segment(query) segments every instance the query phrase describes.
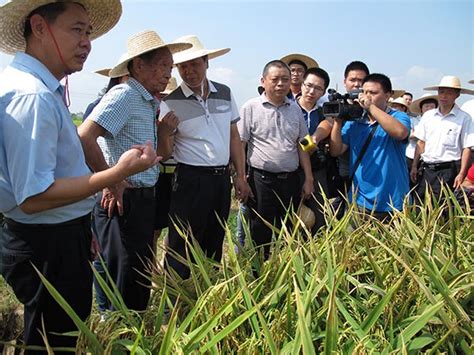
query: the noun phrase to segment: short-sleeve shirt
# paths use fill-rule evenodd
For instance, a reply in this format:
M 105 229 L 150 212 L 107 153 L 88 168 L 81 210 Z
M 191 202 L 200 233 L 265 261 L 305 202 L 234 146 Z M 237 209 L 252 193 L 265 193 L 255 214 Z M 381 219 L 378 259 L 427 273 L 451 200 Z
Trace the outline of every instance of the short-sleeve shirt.
M 423 161 L 427 163 L 440 163 L 460 160 L 463 148 L 469 148 L 474 146 L 474 127 L 470 115 L 463 111 L 455 104 L 451 111 L 447 115 L 443 115 L 439 110 L 439 108 L 428 111 L 424 114 L 414 133 L 417 138 L 425 142 L 425 147 L 424 152 L 421 156 Z
M 409 190 L 409 183 L 405 156 L 406 140 L 400 141 L 390 136 L 382 127 L 378 126 L 354 176 L 353 185 L 349 193 L 349 200 L 353 201 L 352 189 L 356 191 L 355 199 L 358 206 L 378 212 L 387 212 L 392 210 L 391 205 L 400 210 L 403 206 L 403 200 Z M 363 146 L 373 127 L 367 119 L 363 120 L 346 122 L 342 129 L 342 142 L 349 147 L 350 159 L 350 170 L 352 175 L 353 168 Z M 406 113 L 390 109 L 387 113 L 399 121 L 410 131 L 410 119 Z
M 244 104 L 241 109 L 241 121 L 237 124 L 242 141 L 246 141 L 248 145 L 247 156 L 248 162 L 251 167 L 275 173 L 295 171 L 299 165 L 298 145 L 300 140 L 308 134 L 308 129 L 301 108 L 293 101 L 286 97 L 283 104 L 278 107 L 269 102 L 265 94 L 262 92 L 261 96 L 251 99 Z
M 91 211 L 95 200 L 90 197 L 72 204 L 32 214 L 25 214 L 18 206 L 30 197 L 42 193 L 50 187 L 56 179 L 78 177 L 90 174 L 76 129 L 69 112 L 63 100 L 63 88 L 59 82 L 43 64 L 36 59 L 24 53 L 17 53 L 11 64 L 0 75 L 0 158 L 0 211 L 7 217 L 21 223 L 30 224 L 53 224 L 65 222 L 85 215 Z
M 237 107 L 231 91 L 227 86 L 208 80 L 209 93 L 206 100 L 195 94 L 184 82 L 164 99 L 169 108 L 174 111 L 180 121 L 175 135 L 173 156 L 176 162 L 196 166 L 223 166 L 228 164 L 230 159 L 230 140 L 231 124 L 236 123 L 240 119 Z
M 99 137 L 98 142 L 108 166 L 114 166 L 117 162 L 122 154 L 128 150 L 134 145 L 143 144 L 147 141 L 151 141 L 156 150 L 157 144 L 157 139 L 156 116 L 159 105 L 159 101 L 144 88 L 142 84 L 132 77 L 127 82 L 115 86 L 106 94 L 102 98 L 87 119 L 93 120 L 95 122 L 107 131 L 104 137 Z M 159 167 L 156 165 L 142 172 L 128 177 L 127 180 L 133 187 L 151 187 L 155 185 L 157 181 L 159 173 Z

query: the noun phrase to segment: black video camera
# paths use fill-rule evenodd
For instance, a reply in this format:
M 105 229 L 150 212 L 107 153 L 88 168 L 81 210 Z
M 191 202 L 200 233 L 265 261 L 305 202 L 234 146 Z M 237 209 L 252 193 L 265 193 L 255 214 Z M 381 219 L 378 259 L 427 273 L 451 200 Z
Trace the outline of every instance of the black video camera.
M 322 107 L 324 117 L 334 117 L 339 118 L 346 121 L 351 121 L 360 119 L 364 113 L 364 109 L 357 103 L 352 101 L 357 99 L 362 90 L 358 89 L 353 90 L 343 95 L 337 92 L 333 89 L 328 89 L 328 96 L 329 102 L 324 103 Z

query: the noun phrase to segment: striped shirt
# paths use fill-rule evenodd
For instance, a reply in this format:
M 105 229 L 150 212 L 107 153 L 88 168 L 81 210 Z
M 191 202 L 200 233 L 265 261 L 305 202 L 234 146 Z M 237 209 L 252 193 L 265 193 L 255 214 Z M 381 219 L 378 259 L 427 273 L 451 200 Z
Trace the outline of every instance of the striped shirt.
M 237 122 L 240 118 L 235 102 L 230 90 L 227 86 L 214 82 L 208 81 L 209 91 L 209 97 L 205 100 L 195 94 L 184 82 L 164 99 L 168 106 L 174 111 L 180 121 L 174 140 L 174 158 L 177 162 L 197 166 L 220 166 L 229 164 L 230 152 L 230 136 L 231 124 Z
M 107 132 L 104 137 L 99 137 L 98 142 L 108 166 L 114 166 L 117 162 L 122 154 L 136 144 L 143 144 L 147 141 L 152 141 L 155 150 L 157 146 L 156 115 L 159 105 L 159 101 L 153 96 L 134 78 L 130 78 L 127 82 L 113 87 L 102 99 L 92 112 L 88 118 L 92 120 L 104 128 Z M 127 180 L 133 187 L 150 187 L 154 186 L 158 178 L 159 172 L 159 167 L 155 166 L 143 172 L 128 177 Z

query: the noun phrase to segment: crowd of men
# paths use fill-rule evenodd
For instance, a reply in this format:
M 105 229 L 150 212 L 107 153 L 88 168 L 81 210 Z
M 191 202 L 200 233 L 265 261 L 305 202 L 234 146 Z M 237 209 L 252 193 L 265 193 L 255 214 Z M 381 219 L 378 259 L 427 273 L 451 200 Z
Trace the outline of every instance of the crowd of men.
M 439 84 L 425 89 L 438 92 L 415 100 L 408 91 L 397 96 L 387 75 L 369 72 L 367 65 L 357 60 L 348 64 L 344 73 L 344 87 L 352 96 L 343 103 L 360 108 L 360 116 L 350 117 L 324 111 L 330 77 L 309 55 L 293 54 L 269 61 L 262 69 L 259 95 L 245 103 L 239 110 L 230 88 L 206 77 L 212 59 L 230 52 L 229 48 L 207 49 L 195 35 L 182 37 L 168 44 L 154 31 L 139 32 L 128 39 L 126 52 L 114 67 L 104 73 L 111 79 L 105 93 L 87 108 L 85 120 L 76 131 L 68 110 L 67 75 L 81 70 L 91 48 L 91 41 L 111 29 L 121 16 L 120 0 L 63 2 L 43 1 L 41 6 L 34 2 L 14 0 L 0 8 L 0 51 L 16 55 L 0 77 L 0 210 L 6 218 L 1 231 L 1 273 L 25 307 L 25 344 L 44 345 L 41 332 L 44 325 L 50 345 L 57 347 L 74 346 L 76 338 L 61 334 L 76 329 L 72 321 L 44 288 L 33 265 L 51 282 L 83 320 L 89 316 L 92 302 L 92 272 L 88 262 L 100 254 L 128 308 L 139 311 L 146 309 L 151 291 L 147 270 L 156 249 L 156 232 L 169 227 L 164 265 L 166 273 L 185 279 L 189 277 L 189 243 L 197 243 L 208 257 L 221 261 L 225 222 L 230 213 L 232 183 L 243 212 L 238 217 L 250 227 L 250 237 L 264 258 L 268 258 L 274 231 L 268 224 L 281 228 L 287 210 L 297 211 L 302 203 L 315 214 L 315 224 L 309 227 L 314 234 L 325 225 L 324 196 L 332 197 L 335 210 L 344 213 L 346 195 L 362 211 L 384 221 L 410 201 L 410 194 L 421 204 L 427 190 L 439 198 L 442 182 L 454 189 L 474 185 L 474 168 L 468 173 L 474 141 L 474 124 L 470 114 L 455 105 L 460 94 L 474 94 L 454 76 L 444 76 Z M 177 68 L 182 84 L 168 91 L 173 66 Z M 101 311 L 113 308 L 97 288 Z M 473 114 L 471 101 L 465 107 Z M 66 87 L 59 84 L 65 77 Z

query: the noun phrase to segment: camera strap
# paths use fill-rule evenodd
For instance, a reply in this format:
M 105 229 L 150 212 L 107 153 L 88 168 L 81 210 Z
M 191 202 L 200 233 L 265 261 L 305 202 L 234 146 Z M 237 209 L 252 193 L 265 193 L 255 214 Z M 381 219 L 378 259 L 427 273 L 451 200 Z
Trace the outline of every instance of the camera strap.
M 362 159 L 365 154 L 370 143 L 379 125 L 376 121 L 372 126 L 371 132 L 365 141 L 354 165 L 354 168 L 347 185 L 350 189 L 356 172 L 360 164 Z

